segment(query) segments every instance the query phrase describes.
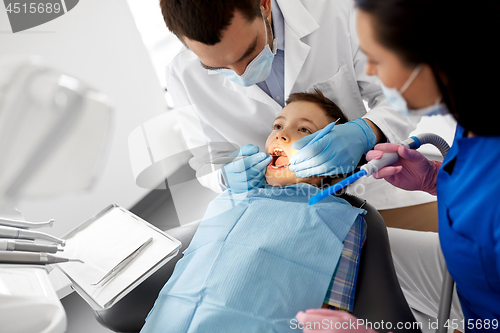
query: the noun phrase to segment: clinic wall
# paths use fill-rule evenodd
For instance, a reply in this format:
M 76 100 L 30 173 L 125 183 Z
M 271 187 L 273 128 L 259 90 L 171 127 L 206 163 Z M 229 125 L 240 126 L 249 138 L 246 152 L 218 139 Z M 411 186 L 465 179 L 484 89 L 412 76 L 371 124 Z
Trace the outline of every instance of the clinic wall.
M 51 229 L 42 230 L 60 236 L 67 232 L 111 203 L 116 203 L 127 208 L 131 207 L 149 191 L 137 187 L 131 171 L 127 142 L 129 133 L 139 125 L 165 111 L 167 107 L 162 90 L 134 22 L 126 1 L 120 0 L 85 0 L 78 3 L 76 7 L 64 15 L 50 22 L 23 32 L 12 34 L 4 5 L 0 5 L 0 55 L 35 54 L 44 58 L 47 63 L 86 82 L 112 99 L 116 105 L 113 138 L 110 154 L 103 173 L 94 189 L 90 192 L 63 196 L 56 199 L 28 202 L 21 202 L 19 206 L 26 218 L 40 220 L 52 218 L 56 219 L 56 226 Z

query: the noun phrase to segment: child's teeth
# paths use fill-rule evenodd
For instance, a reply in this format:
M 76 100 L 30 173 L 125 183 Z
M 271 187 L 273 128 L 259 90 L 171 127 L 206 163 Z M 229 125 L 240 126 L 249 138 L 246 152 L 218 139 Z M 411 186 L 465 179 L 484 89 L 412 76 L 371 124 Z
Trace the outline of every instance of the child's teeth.
M 276 169 L 282 167 L 286 167 L 290 165 L 291 164 L 287 164 L 283 165 L 277 165 L 275 166 L 271 165 L 271 167 Z

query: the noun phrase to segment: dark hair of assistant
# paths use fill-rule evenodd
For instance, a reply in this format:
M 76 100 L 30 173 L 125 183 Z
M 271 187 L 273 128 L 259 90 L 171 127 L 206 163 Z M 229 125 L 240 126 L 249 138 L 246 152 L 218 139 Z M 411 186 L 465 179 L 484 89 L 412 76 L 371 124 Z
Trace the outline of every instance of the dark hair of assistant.
M 260 0 L 160 0 L 159 4 L 167 27 L 172 32 L 182 41 L 184 37 L 208 45 L 213 45 L 220 42 L 222 33 L 230 24 L 236 9 L 250 22 L 257 17 L 261 17 Z
M 395 52 L 410 66 L 414 67 L 418 64 L 425 63 L 431 67 L 445 102 L 450 112 L 462 127 L 478 135 L 500 135 L 500 111 L 498 105 L 500 70 L 495 55 L 495 46 L 500 30 L 500 0 L 480 0 L 465 4 L 452 0 L 355 0 L 356 8 L 372 15 L 374 22 L 375 37 L 381 45 Z

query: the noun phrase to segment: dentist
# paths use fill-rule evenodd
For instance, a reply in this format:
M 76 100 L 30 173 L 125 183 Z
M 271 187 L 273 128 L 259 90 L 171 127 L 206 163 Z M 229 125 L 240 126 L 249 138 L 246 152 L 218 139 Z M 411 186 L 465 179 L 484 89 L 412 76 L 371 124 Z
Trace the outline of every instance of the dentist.
M 498 80 L 500 73 L 499 66 L 481 67 L 485 60 L 484 47 L 492 44 L 499 32 L 500 4 L 497 0 L 480 0 L 469 6 L 460 6 L 453 0 L 355 0 L 357 7 L 357 25 L 361 47 L 367 56 L 366 74 L 378 76 L 389 103 L 404 115 L 426 115 L 450 113 L 458 123 L 453 144 L 442 164 L 436 161 L 428 161 L 422 154 L 392 143 L 379 144 L 366 155 L 368 160 L 381 157 L 384 152 L 398 152 L 401 158 L 393 165 L 381 169 L 375 177 L 384 178 L 395 186 L 408 190 L 421 190 L 436 195 L 438 199 L 439 236 L 434 245 L 428 243 L 424 233 L 411 232 L 404 246 L 394 247 L 391 234 L 391 245 L 395 261 L 406 274 L 407 279 L 401 286 L 416 294 L 421 293 L 424 302 L 430 302 L 437 309 L 441 287 L 439 257 L 429 255 L 429 247 L 441 248 L 448 269 L 456 284 L 456 288 L 465 320 L 450 322 L 461 331 L 474 332 L 497 331 L 500 326 L 500 207 L 497 200 L 500 190 L 499 164 L 500 154 L 500 139 L 498 103 Z M 325 319 L 341 323 L 355 320 L 351 315 L 327 310 L 312 310 L 297 314 L 298 320 L 305 323 Z M 337 332 L 333 329 L 320 332 Z M 369 331 L 362 328 L 358 332 Z
M 389 106 L 374 79 L 364 73 L 366 58 L 359 48 L 355 24 L 355 12 L 351 0 L 321 1 L 293 0 L 184 0 L 161 0 L 160 5 L 167 27 L 187 46 L 167 67 L 167 86 L 172 95 L 176 108 L 195 106 L 201 126 L 190 126 L 191 135 L 187 143 L 191 148 L 212 144 L 212 152 L 196 150 L 190 164 L 197 172 L 197 177 L 203 185 L 219 192 L 229 187 L 236 192 L 243 192 L 264 185 L 264 171 L 272 158 L 262 151 L 269 130 L 290 93 L 309 91 L 318 88 L 345 112 L 350 121 L 342 125 L 338 125 L 326 136 L 292 158 L 290 168 L 299 177 L 341 174 L 349 172 L 356 166 L 362 155 L 379 142 L 398 142 L 416 127 L 413 121 L 401 115 Z M 205 163 L 214 158 L 226 155 L 242 146 L 237 154 L 249 157 L 222 166 L 223 172 L 213 172 L 212 166 Z M 299 149 L 308 143 L 314 134 L 294 144 L 294 148 Z M 213 149 L 219 143 L 227 143 L 225 148 Z M 363 100 L 371 110 L 367 113 Z

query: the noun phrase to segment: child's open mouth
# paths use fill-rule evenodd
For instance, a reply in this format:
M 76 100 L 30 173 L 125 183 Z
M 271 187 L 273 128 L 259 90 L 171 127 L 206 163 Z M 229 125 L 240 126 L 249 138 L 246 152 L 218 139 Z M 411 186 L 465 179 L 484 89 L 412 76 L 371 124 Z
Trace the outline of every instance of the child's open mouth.
M 279 148 L 275 148 L 273 151 L 272 157 L 273 159 L 269 165 L 268 168 L 275 170 L 283 169 L 289 166 L 289 160 L 286 154 L 283 150 Z

